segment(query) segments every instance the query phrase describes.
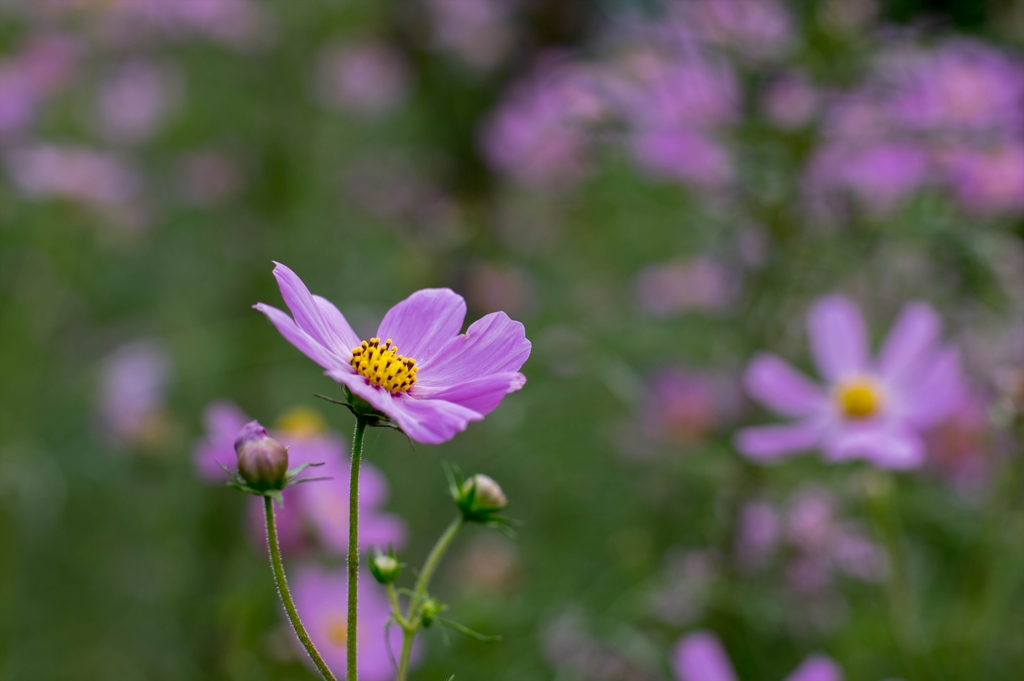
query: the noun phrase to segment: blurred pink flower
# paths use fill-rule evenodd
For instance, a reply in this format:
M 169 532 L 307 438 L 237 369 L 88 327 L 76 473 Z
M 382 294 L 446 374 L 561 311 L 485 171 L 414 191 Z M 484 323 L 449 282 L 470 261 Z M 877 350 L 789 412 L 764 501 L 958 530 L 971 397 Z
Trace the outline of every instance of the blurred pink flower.
M 913 143 L 888 143 L 868 144 L 852 142 L 826 146 L 819 151 L 811 164 L 808 174 L 809 185 L 817 191 L 834 192 L 838 190 L 851 192 L 869 212 L 877 214 L 887 212 L 925 185 L 932 176 L 928 149 Z
M 527 317 L 535 310 L 537 299 L 534 280 L 526 269 L 520 267 L 482 262 L 471 264 L 466 279 L 467 299 L 472 307 L 483 312 L 491 312 L 503 310 L 509 314 L 521 318 Z
M 677 643 L 673 656 L 675 673 L 678 681 L 737 681 L 737 677 L 722 643 L 713 632 L 701 630 L 688 634 Z M 826 655 L 814 654 L 805 659 L 796 670 L 786 677 L 785 681 L 842 681 L 843 673 L 836 663 Z
M 5 158 L 8 173 L 16 187 L 28 197 L 40 199 L 59 198 L 71 199 L 99 205 L 123 203 L 134 197 L 140 187 L 140 178 L 127 164 L 114 154 L 96 151 L 84 147 L 41 144 L 12 150 Z
M 636 300 L 641 312 L 654 317 L 667 317 L 693 310 L 715 310 L 727 307 L 737 293 L 738 283 L 735 278 L 725 267 L 709 256 L 702 255 L 689 260 L 678 260 L 646 267 L 637 274 L 634 285 Z
M 764 568 L 770 561 L 779 544 L 781 537 L 781 526 L 779 514 L 771 504 L 761 501 L 753 501 L 746 504 L 741 509 L 735 547 L 736 558 L 740 567 L 745 570 L 754 571 Z
M 973 213 L 984 214 L 1017 213 L 1024 212 L 1024 139 L 1001 147 L 977 149 L 962 147 L 946 157 L 945 168 L 955 196 L 964 208 Z
M 118 443 L 130 445 L 147 444 L 158 438 L 166 431 L 165 399 L 171 367 L 169 354 L 157 343 L 148 339 L 127 344 L 118 349 L 105 360 L 102 367 L 99 401 L 100 417 L 106 431 Z
M 588 168 L 588 149 L 591 139 L 586 127 L 602 115 L 602 105 L 595 93 L 593 77 L 575 65 L 561 64 L 549 60 L 542 63 L 537 72 L 512 87 L 506 96 L 482 127 L 480 141 L 484 155 L 492 167 L 526 185 L 537 188 L 561 188 L 571 184 L 585 174 Z
M 817 113 L 820 97 L 813 84 L 802 73 L 791 73 L 769 84 L 762 98 L 762 107 L 768 119 L 778 127 L 787 130 L 799 128 L 809 124 Z
M 431 16 L 435 41 L 439 47 L 452 51 L 471 66 L 482 69 L 493 68 L 508 55 L 514 43 L 515 35 L 510 16 L 520 2 L 516 0 L 425 0 Z
M 405 101 L 410 89 L 408 68 L 402 56 L 398 51 L 384 43 L 367 41 L 329 46 L 322 50 L 317 71 L 317 90 L 322 101 L 331 108 L 369 117 L 385 114 L 395 109 Z
M 926 443 L 930 465 L 935 471 L 948 480 L 957 488 L 966 491 L 974 491 L 983 486 L 991 473 L 993 461 L 990 451 L 990 426 L 988 412 L 988 403 L 977 391 L 967 390 L 949 415 L 926 434 Z
M 154 64 L 138 59 L 123 63 L 99 88 L 97 100 L 97 111 L 101 130 L 108 139 L 121 142 L 141 142 L 151 137 L 158 129 L 165 119 L 173 94 L 174 87 L 167 72 Z
M 271 17 L 264 3 L 247 0 L 119 0 L 115 2 L 96 2 L 64 3 L 66 9 L 89 15 L 99 24 L 99 36 L 118 45 L 148 42 L 155 35 L 175 40 L 182 40 L 200 36 L 238 49 L 247 50 L 259 47 L 266 42 L 272 27 Z
M 286 504 L 278 513 L 278 528 L 283 551 L 294 554 L 306 548 L 306 540 L 311 533 L 332 553 L 343 556 L 347 553 L 348 527 L 348 466 L 345 443 L 337 434 L 274 429 L 270 435 L 289 448 L 289 467 L 308 463 L 324 463 L 314 470 L 317 477 L 324 476 L 332 479 L 291 487 L 283 491 Z M 198 476 L 210 482 L 221 482 L 226 478 L 220 463 L 232 470 L 235 464 L 234 440 L 240 430 L 250 419 L 234 403 L 217 402 L 208 406 L 204 413 L 205 436 L 193 448 L 193 465 Z M 388 498 L 388 484 L 382 473 L 370 463 L 364 463 L 360 472 L 360 543 L 364 547 L 393 545 L 397 548 L 405 544 L 406 528 L 400 517 L 381 511 Z M 262 499 L 252 499 L 249 511 L 249 527 L 255 546 L 266 542 Z
M 906 304 L 875 361 L 869 358 L 867 333 L 860 312 L 852 302 L 838 295 L 820 299 L 810 310 L 808 321 L 812 353 L 816 363 L 827 382 L 823 389 L 776 356 L 762 352 L 749 363 L 744 380 L 749 394 L 774 412 L 799 419 L 795 424 L 760 426 L 739 431 L 735 445 L 744 455 L 756 461 L 767 462 L 820 446 L 829 462 L 861 457 L 880 467 L 902 469 L 919 467 L 924 461 L 925 449 L 920 433 L 939 422 L 952 411 L 963 393 L 959 354 L 954 347 L 940 345 L 940 319 L 931 307 L 922 303 Z
M 882 77 L 894 84 L 887 104 L 893 116 L 903 124 L 916 130 L 956 132 L 970 131 L 997 136 L 1024 132 L 1024 110 L 1020 104 L 1024 99 L 1024 62 L 979 41 L 960 39 L 948 43 L 933 51 L 898 56 L 896 60 L 888 63 Z
M 778 57 L 793 47 L 795 40 L 791 17 L 785 5 L 771 0 L 697 0 L 688 6 L 698 34 L 706 40 L 732 49 L 748 58 L 758 60 Z
M 644 433 L 657 439 L 668 440 L 680 445 L 690 445 L 703 439 L 735 414 L 737 401 L 735 391 L 726 379 L 703 372 L 681 367 L 672 367 L 658 373 L 650 383 L 641 419 Z
M 39 105 L 67 83 L 75 69 L 80 50 L 76 42 L 67 36 L 56 34 L 40 34 L 31 37 L 23 47 L 0 62 L 0 139 L 25 131 L 33 122 Z
M 181 155 L 177 164 L 178 183 L 185 200 L 193 204 L 204 207 L 210 207 L 229 202 L 243 190 L 245 182 L 241 169 L 236 161 L 229 155 L 218 151 L 198 150 Z
M 297 568 L 291 576 L 292 589 L 297 609 L 301 615 L 310 637 L 327 664 L 334 669 L 344 669 L 347 661 L 346 645 L 347 625 L 347 577 L 344 570 L 334 572 L 310 565 Z M 393 656 L 396 660 L 402 644 L 401 627 L 393 626 L 385 637 L 385 627 L 390 617 L 390 605 L 381 586 L 365 575 L 359 580 L 358 645 L 358 676 L 363 681 L 389 681 L 394 677 Z M 294 637 L 295 653 L 308 664 L 313 665 L 298 639 Z M 422 656 L 422 647 L 414 644 L 412 660 L 414 666 Z
M 265 314 L 287 340 L 326 370 L 325 374 L 396 422 L 410 439 L 435 445 L 451 439 L 472 421 L 479 421 L 496 408 L 507 394 L 520 390 L 527 380 L 519 370 L 531 353 L 531 342 L 525 338 L 525 327 L 502 312 L 491 313 L 472 323 L 464 334 L 459 334 L 467 310 L 464 299 L 449 289 L 421 289 L 391 308 L 381 322 L 373 345 L 360 340 L 341 312 L 324 298 L 312 295 L 294 272 L 277 262 L 273 273 L 292 316 L 260 302 L 254 308 Z M 373 360 L 387 357 L 383 370 Z M 398 355 L 399 347 L 408 355 Z

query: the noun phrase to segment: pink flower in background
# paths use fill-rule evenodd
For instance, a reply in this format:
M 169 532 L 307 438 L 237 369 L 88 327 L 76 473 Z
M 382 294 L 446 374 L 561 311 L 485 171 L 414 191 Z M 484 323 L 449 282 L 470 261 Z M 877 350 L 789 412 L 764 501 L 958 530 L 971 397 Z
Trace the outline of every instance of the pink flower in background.
M 493 68 L 507 56 L 514 44 L 515 34 L 510 16 L 520 2 L 516 0 L 426 0 L 426 5 L 431 15 L 435 40 L 438 46 L 456 53 L 463 61 L 476 68 L 485 69 Z
M 741 568 L 752 571 L 764 568 L 772 558 L 781 538 L 781 525 L 779 514 L 771 504 L 761 501 L 753 501 L 745 504 L 741 510 L 736 541 L 736 559 Z
M 690 445 L 703 439 L 734 414 L 736 407 L 735 392 L 725 379 L 707 373 L 679 367 L 674 367 L 659 373 L 650 384 L 642 418 L 642 426 L 647 434 L 683 445 Z
M 667 317 L 693 310 L 715 310 L 727 307 L 737 293 L 737 282 L 725 267 L 709 256 L 702 255 L 689 260 L 678 260 L 646 267 L 637 274 L 634 285 L 636 301 L 641 311 L 653 317 Z
M 23 48 L 0 62 L 0 139 L 25 131 L 33 123 L 39 104 L 65 86 L 74 71 L 79 51 L 78 45 L 70 38 L 57 34 L 42 34 L 31 37 Z
M 286 503 L 278 513 L 278 528 L 282 549 L 287 553 L 299 553 L 307 547 L 307 539 L 314 536 L 335 555 L 346 555 L 348 547 L 348 466 L 344 441 L 337 434 L 319 432 L 319 425 L 304 426 L 300 423 L 287 428 L 271 430 L 271 436 L 289 448 L 289 466 L 293 467 L 306 463 L 324 463 L 314 470 L 317 477 L 329 477 L 333 479 L 291 487 L 282 492 Z M 208 406 L 204 413 L 205 437 L 194 446 L 193 463 L 197 476 L 214 483 L 223 482 L 226 477 L 220 463 L 232 470 L 235 466 L 234 440 L 239 431 L 250 419 L 233 403 L 217 402 Z M 360 470 L 360 542 L 363 547 L 404 546 L 407 528 L 401 518 L 381 511 L 388 498 L 388 482 L 379 470 L 367 461 Z M 249 524 L 254 545 L 265 543 L 265 520 L 262 500 L 255 498 L 250 501 Z
M 28 197 L 40 199 L 63 198 L 99 205 L 123 203 L 133 198 L 140 187 L 140 178 L 129 166 L 116 155 L 76 146 L 42 145 L 13 149 L 5 158 L 8 173 L 16 187 Z
M 272 18 L 263 3 L 246 0 L 118 0 L 117 2 L 53 3 L 56 8 L 89 16 L 98 24 L 98 34 L 104 40 L 117 46 L 136 45 L 151 41 L 154 35 L 175 40 L 183 40 L 198 36 L 243 50 L 250 50 L 264 45 L 272 32 Z
M 926 442 L 930 466 L 957 488 L 966 492 L 976 491 L 987 482 L 992 471 L 993 461 L 988 410 L 989 404 L 978 392 L 971 390 L 965 392 L 950 415 L 926 434 Z
M 975 132 L 986 136 L 1024 133 L 1024 62 L 980 42 L 959 39 L 933 51 L 901 57 L 882 75 L 894 83 L 887 105 L 892 115 L 904 125 L 917 130 L 955 132 Z
M 766 116 L 778 127 L 787 130 L 800 128 L 810 123 L 817 113 L 820 96 L 812 83 L 802 73 L 790 73 L 770 84 L 763 95 L 762 106 Z
M 785 6 L 773 0 L 698 0 L 688 7 L 700 36 L 710 42 L 731 48 L 751 59 L 768 59 L 780 56 L 794 45 L 794 35 L 791 18 Z
M 226 153 L 208 150 L 198 150 L 183 154 L 178 160 L 176 173 L 183 198 L 196 206 L 211 207 L 230 202 L 244 189 L 245 179 L 237 161 Z
M 314 566 L 304 566 L 294 571 L 290 581 L 296 605 L 312 641 L 328 665 L 336 669 L 344 669 L 346 665 L 347 605 L 347 577 L 344 570 L 333 572 Z M 390 681 L 394 676 L 394 668 L 388 650 L 389 645 L 396 660 L 402 644 L 401 628 L 393 625 L 385 638 L 385 626 L 390 617 L 390 606 L 382 587 L 373 580 L 365 577 L 359 581 L 358 644 L 358 676 L 363 681 Z M 298 639 L 294 638 L 297 654 L 310 665 L 313 665 Z M 414 644 L 412 661 L 414 665 L 422 655 L 422 647 Z
M 842 190 L 852 193 L 870 212 L 878 214 L 888 211 L 921 188 L 930 180 L 932 171 L 928 149 L 912 143 L 885 143 L 873 144 L 845 143 L 826 147 L 819 151 L 808 172 L 809 184 L 817 190 L 831 191 Z
M 324 298 L 312 295 L 294 272 L 277 262 L 274 273 L 292 317 L 261 302 L 254 307 L 268 316 L 285 338 L 326 370 L 326 374 L 396 422 L 408 436 L 417 441 L 434 444 L 444 442 L 497 407 L 506 394 L 519 390 L 527 381 L 519 369 L 530 355 L 531 347 L 522 324 L 497 311 L 478 320 L 460 335 L 466 311 L 465 300 L 449 289 L 421 289 L 393 307 L 382 320 L 376 338 L 361 342 L 340 311 Z
M 164 69 L 143 60 L 134 60 L 120 64 L 115 72 L 99 88 L 97 102 L 100 129 L 108 139 L 121 142 L 141 142 L 151 137 L 164 121 L 173 95 L 172 79 Z
M 477 262 L 470 267 L 466 277 L 467 297 L 471 306 L 476 309 L 486 312 L 501 310 L 517 316 L 527 316 L 533 312 L 537 302 L 536 287 L 533 279 L 527 270 L 516 266 Z
M 668 57 L 646 50 L 639 50 L 622 61 L 619 67 L 621 75 L 607 81 L 607 91 L 631 129 L 629 144 L 634 158 L 641 167 L 656 174 L 703 186 L 721 186 L 732 180 L 732 165 L 727 150 L 715 137 L 717 129 L 737 121 L 739 113 L 739 88 L 735 75 L 726 62 L 699 58 L 689 53 Z
M 602 115 L 602 104 L 594 93 L 594 78 L 572 65 L 550 65 L 546 62 L 534 75 L 512 87 L 497 109 L 484 124 L 481 130 L 481 144 L 485 156 L 492 167 L 529 186 L 540 188 L 558 188 L 571 184 L 585 174 L 588 166 L 588 149 L 592 138 L 586 127 Z
M 955 196 L 969 212 L 980 214 L 1024 213 L 1024 139 L 1005 146 L 985 149 L 960 148 L 946 158 L 945 168 Z
M 876 359 L 869 358 L 867 333 L 860 312 L 852 302 L 838 295 L 820 299 L 811 309 L 808 319 L 812 355 L 827 384 L 819 387 L 774 354 L 762 353 L 749 363 L 744 380 L 749 394 L 770 410 L 796 419 L 796 423 L 748 428 L 739 432 L 735 443 L 740 452 L 754 461 L 769 462 L 820 446 L 829 462 L 863 458 L 880 467 L 902 469 L 918 467 L 924 462 L 925 450 L 920 434 L 950 413 L 962 394 L 959 354 L 954 347 L 940 345 L 940 320 L 932 308 L 922 303 L 905 305 Z
M 331 108 L 365 116 L 379 115 L 392 111 L 405 101 L 410 89 L 408 68 L 401 54 L 393 48 L 383 43 L 373 42 L 362 42 L 330 46 L 324 49 L 320 57 L 317 76 L 317 89 L 321 100 Z
M 136 445 L 150 443 L 159 438 L 166 430 L 165 398 L 172 365 L 167 353 L 157 342 L 145 340 L 130 343 L 119 348 L 103 362 L 99 401 L 101 420 L 108 434 L 121 444 Z
M 682 638 L 677 644 L 674 654 L 674 669 L 678 681 L 734 681 L 738 679 L 723 645 L 716 635 L 708 631 L 697 631 Z M 827 656 L 817 654 L 807 657 L 784 681 L 843 681 L 843 673 L 836 663 Z

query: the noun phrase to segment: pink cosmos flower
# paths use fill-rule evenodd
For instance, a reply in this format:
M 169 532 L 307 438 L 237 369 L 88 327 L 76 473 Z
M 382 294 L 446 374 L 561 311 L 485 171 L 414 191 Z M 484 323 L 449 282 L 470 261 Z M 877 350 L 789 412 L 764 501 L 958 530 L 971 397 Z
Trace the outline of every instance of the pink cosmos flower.
M 270 436 L 289 447 L 289 467 L 308 463 L 324 463 L 315 470 L 317 477 L 324 476 L 332 479 L 290 487 L 282 492 L 286 504 L 277 513 L 278 531 L 283 551 L 287 554 L 301 553 L 307 547 L 309 535 L 314 535 L 330 552 L 344 556 L 348 549 L 348 471 L 345 442 L 335 433 L 304 433 L 289 429 L 273 429 Z M 198 476 L 213 483 L 223 482 L 225 475 L 220 463 L 233 470 L 235 463 L 234 440 L 241 428 L 251 419 L 231 402 L 214 402 L 204 411 L 205 437 L 196 444 L 193 454 L 193 465 Z M 363 547 L 394 545 L 397 549 L 404 545 L 407 533 L 405 523 L 398 517 L 380 510 L 388 498 L 388 483 L 381 471 L 368 462 L 363 462 L 360 472 L 360 542 Z M 248 524 L 254 545 L 265 545 L 265 519 L 262 499 L 253 497 L 250 502 Z
M 460 334 L 467 308 L 463 298 L 449 289 L 422 289 L 394 306 L 383 318 L 376 337 L 362 342 L 338 309 L 326 299 L 312 295 L 296 274 L 277 262 L 274 273 L 292 317 L 262 302 L 253 307 L 267 315 L 285 338 L 326 370 L 326 374 L 393 420 L 414 440 L 434 444 L 444 442 L 497 407 L 506 394 L 519 390 L 527 381 L 519 369 L 530 355 L 531 343 L 525 338 L 525 328 L 501 311 L 489 314 L 471 324 L 464 334 Z
M 679 681 L 737 681 L 737 676 L 722 644 L 716 635 L 708 631 L 697 631 L 686 636 L 679 641 L 675 650 L 674 665 L 676 676 Z M 824 655 L 817 654 L 807 657 L 784 681 L 842 681 L 843 673 L 835 661 Z
M 157 343 L 146 339 L 126 344 L 114 352 L 104 363 L 100 398 L 100 417 L 107 432 L 119 443 L 136 445 L 149 443 L 166 433 L 165 399 L 171 371 L 171 363 L 167 351 Z
M 931 307 L 921 302 L 905 305 L 876 360 L 869 357 L 867 335 L 862 317 L 853 302 L 839 295 L 820 299 L 811 310 L 808 319 L 812 355 L 827 384 L 819 387 L 783 360 L 769 353 L 758 354 L 749 364 L 744 378 L 748 393 L 772 411 L 797 419 L 796 423 L 748 428 L 739 432 L 735 443 L 740 452 L 753 460 L 768 462 L 819 446 L 831 462 L 861 457 L 882 468 L 909 469 L 922 465 L 925 449 L 919 433 L 940 421 L 954 408 L 961 395 L 961 370 L 957 349 L 939 344 L 940 319 Z
M 344 669 L 346 665 L 347 599 L 347 578 L 344 570 L 332 572 L 313 566 L 307 566 L 295 571 L 291 579 L 294 598 L 310 637 L 328 665 L 336 669 Z M 360 579 L 359 596 L 357 651 L 358 676 L 363 681 L 389 681 L 394 678 L 394 669 L 388 651 L 389 644 L 396 659 L 401 647 L 401 632 L 399 626 L 392 626 L 385 639 L 385 626 L 390 616 L 390 606 L 382 588 L 373 580 L 364 577 Z M 298 655 L 311 666 L 311 661 L 296 637 L 295 644 Z M 422 648 L 414 644 L 412 661 L 414 665 L 421 656 Z
M 334 109 L 370 117 L 387 113 L 395 109 L 405 101 L 410 91 L 409 70 L 401 53 L 384 43 L 366 42 L 331 45 L 323 49 L 319 61 L 317 76 L 317 88 L 320 99 L 328 106 Z

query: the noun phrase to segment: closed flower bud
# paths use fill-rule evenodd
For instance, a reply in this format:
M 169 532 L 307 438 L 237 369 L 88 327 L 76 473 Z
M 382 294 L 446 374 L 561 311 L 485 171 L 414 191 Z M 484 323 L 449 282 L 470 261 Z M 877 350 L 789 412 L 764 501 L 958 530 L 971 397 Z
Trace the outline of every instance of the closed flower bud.
M 369 567 L 372 574 L 377 581 L 382 584 L 388 584 L 397 580 L 401 572 L 402 566 L 394 555 L 390 553 L 386 554 L 378 553 L 370 559 Z
M 254 420 L 243 427 L 235 441 L 235 449 L 237 456 L 237 466 L 239 474 L 253 489 L 260 491 L 280 490 L 284 488 L 287 480 L 288 466 L 288 453 L 286 447 L 268 435 L 266 429 Z
M 445 609 L 444 605 L 432 597 L 427 597 L 423 602 L 421 613 L 422 622 L 424 628 L 429 628 L 438 615 Z
M 468 495 L 472 491 L 472 505 L 474 510 L 490 512 L 503 510 L 508 504 L 507 498 L 500 486 L 489 476 L 482 474 L 476 474 L 463 483 L 463 494 Z

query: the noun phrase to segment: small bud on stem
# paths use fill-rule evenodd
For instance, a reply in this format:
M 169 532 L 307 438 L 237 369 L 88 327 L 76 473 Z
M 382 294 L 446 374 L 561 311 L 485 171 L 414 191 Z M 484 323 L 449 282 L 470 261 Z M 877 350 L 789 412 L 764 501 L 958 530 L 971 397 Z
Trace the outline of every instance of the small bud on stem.
M 268 435 L 266 429 L 254 420 L 243 427 L 236 438 L 235 445 L 238 471 L 242 478 L 255 490 L 280 490 L 286 485 L 288 470 L 288 452 L 286 447 Z

